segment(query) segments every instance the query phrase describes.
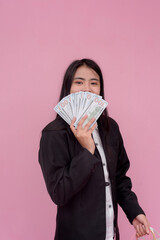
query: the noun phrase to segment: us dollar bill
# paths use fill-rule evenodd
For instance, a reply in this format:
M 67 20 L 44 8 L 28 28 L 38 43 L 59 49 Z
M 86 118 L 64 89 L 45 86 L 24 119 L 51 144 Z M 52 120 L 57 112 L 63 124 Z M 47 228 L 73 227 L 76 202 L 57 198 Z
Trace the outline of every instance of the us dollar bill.
M 101 96 L 94 94 L 90 92 L 84 92 L 80 91 L 75 93 L 70 94 L 62 99 L 54 108 L 55 111 L 70 125 L 73 118 L 74 117 L 76 117 L 76 120 L 74 124 L 75 128 L 77 128 L 77 126 L 80 120 L 87 114 L 88 118 L 84 121 L 83 126 L 85 126 L 92 118 L 96 118 L 94 122 L 90 127 L 92 127 L 109 103 L 104 100 L 103 100 Z

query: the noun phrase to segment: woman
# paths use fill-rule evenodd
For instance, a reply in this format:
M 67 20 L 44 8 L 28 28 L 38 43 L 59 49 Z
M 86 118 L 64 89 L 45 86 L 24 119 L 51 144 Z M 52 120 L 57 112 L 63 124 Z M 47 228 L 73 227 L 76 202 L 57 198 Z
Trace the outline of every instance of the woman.
M 119 239 L 119 234 L 117 222 L 117 203 L 121 206 L 128 218 L 135 228 L 137 237 L 149 234 L 149 224 L 141 207 L 139 206 L 136 195 L 131 190 L 131 179 L 125 175 L 129 167 L 129 161 L 124 147 L 122 138 L 117 123 L 108 116 L 106 109 L 96 123 L 89 129 L 90 125 L 96 120 L 92 119 L 83 128 L 82 126 L 87 116 L 84 116 L 79 123 L 76 130 L 74 127 L 75 118 L 73 118 L 70 126 L 59 116 L 52 122 L 43 129 L 39 153 L 39 159 L 48 192 L 52 200 L 57 206 L 57 214 L 55 240 L 108 240 Z M 104 100 L 103 76 L 99 67 L 95 62 L 89 59 L 83 59 L 72 62 L 66 71 L 60 96 L 60 100 L 71 93 L 82 91 L 91 92 L 101 96 Z

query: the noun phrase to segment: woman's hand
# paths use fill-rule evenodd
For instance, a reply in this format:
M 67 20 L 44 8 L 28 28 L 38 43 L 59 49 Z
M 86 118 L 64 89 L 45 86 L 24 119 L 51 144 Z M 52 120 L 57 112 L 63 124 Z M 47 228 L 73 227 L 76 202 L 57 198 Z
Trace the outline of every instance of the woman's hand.
M 149 230 L 150 225 L 145 215 L 143 214 L 138 215 L 135 219 L 134 219 L 132 223 L 136 231 L 136 237 L 138 238 L 150 233 L 150 228 Z
M 79 122 L 76 130 L 75 127 L 73 125 L 76 119 L 75 116 L 73 119 L 71 123 L 70 127 L 74 135 L 78 141 L 81 145 L 81 146 L 85 148 L 93 154 L 94 154 L 95 149 L 95 145 L 93 139 L 91 135 L 96 126 L 96 122 L 89 130 L 89 128 L 91 125 L 95 120 L 95 118 L 92 118 L 83 128 L 83 124 L 85 120 L 86 120 L 88 116 L 86 114 Z

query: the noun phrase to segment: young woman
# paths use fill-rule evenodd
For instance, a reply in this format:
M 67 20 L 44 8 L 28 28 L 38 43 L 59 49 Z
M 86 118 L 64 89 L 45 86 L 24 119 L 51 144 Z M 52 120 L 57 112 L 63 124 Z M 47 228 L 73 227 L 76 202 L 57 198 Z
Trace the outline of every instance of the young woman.
M 43 130 L 40 144 L 39 159 L 48 192 L 52 200 L 57 206 L 57 214 L 55 240 L 108 240 L 119 239 L 119 234 L 117 222 L 117 203 L 121 206 L 130 222 L 135 226 L 137 237 L 149 234 L 149 224 L 142 209 L 139 205 L 135 193 L 131 191 L 132 184 L 130 178 L 125 175 L 129 167 L 129 161 L 124 147 L 122 138 L 117 124 L 113 119 L 109 117 L 106 109 L 92 128 L 88 129 L 95 119 L 91 119 L 89 123 L 82 127 L 87 116 L 84 116 L 79 123 L 77 129 L 74 128 L 75 117 L 72 121 L 70 127 L 58 114 L 55 120 L 46 126 Z M 64 78 L 60 96 L 60 100 L 71 93 L 82 91 L 91 92 L 104 97 L 103 77 L 100 68 L 93 60 L 87 59 L 73 61 L 66 71 Z

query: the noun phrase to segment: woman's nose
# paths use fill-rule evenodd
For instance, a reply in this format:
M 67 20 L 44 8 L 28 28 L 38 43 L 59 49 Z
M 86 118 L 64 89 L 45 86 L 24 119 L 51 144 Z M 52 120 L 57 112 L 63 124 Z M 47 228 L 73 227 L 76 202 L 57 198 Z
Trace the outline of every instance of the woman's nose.
M 83 91 L 90 92 L 91 92 L 91 89 L 90 84 L 87 83 L 85 84 L 84 85 Z

